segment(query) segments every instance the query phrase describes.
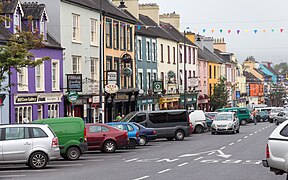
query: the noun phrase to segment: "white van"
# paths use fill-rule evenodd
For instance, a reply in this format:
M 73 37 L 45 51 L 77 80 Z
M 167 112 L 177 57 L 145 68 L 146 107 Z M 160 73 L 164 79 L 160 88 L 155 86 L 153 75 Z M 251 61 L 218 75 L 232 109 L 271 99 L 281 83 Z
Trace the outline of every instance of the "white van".
M 192 124 L 194 128 L 193 127 L 193 132 L 197 133 L 201 133 L 205 130 L 207 129 L 206 117 L 204 111 L 200 110 L 196 110 L 194 111 L 193 111 L 189 113 L 189 119 L 191 124 L 192 122 Z

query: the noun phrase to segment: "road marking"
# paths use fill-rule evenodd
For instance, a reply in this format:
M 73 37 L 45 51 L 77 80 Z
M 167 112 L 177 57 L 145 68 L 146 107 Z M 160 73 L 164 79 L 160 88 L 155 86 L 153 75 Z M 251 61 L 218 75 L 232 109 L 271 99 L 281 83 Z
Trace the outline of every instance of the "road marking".
M 193 160 L 196 161 L 202 159 L 204 157 L 200 157 L 195 159 Z
M 151 149 L 138 149 L 138 151 L 149 151 Z
M 221 147 L 220 150 L 222 150 L 226 148 L 225 146 L 223 147 Z
M 53 164 L 53 165 L 51 165 L 52 167 L 74 167 L 74 166 L 83 166 L 83 164 L 69 164 L 70 165 L 62 164 L 60 165 L 60 164 Z M 50 165 L 49 166 L 50 166 Z
M 234 145 L 234 142 L 233 142 L 228 145 L 230 146 Z
M 249 135 L 252 136 L 254 134 L 252 133 Z
M 243 139 L 239 139 L 238 141 L 237 139 L 237 142 L 241 142 L 242 140 Z
M 26 170 L 20 170 L 16 169 L 14 170 L 3 170 L 5 171 L 0 170 L 1 173 L 10 173 L 25 172 L 44 172 L 53 171 L 57 171 L 57 169 L 50 169 L 36 170 L 30 170 L 24 169 Z
M 245 136 L 244 139 L 248 138 L 248 136 Z
M 27 175 L 3 175 L 5 176 L 0 176 L 0 178 L 13 178 L 16 177 L 14 178 L 19 177 L 25 177 Z
M 215 153 L 216 152 L 212 152 L 207 155 L 211 155 Z
M 154 147 L 162 147 L 158 145 L 154 146 L 155 145 L 151 146 L 149 146 L 153 148 Z
M 261 129 L 260 129 L 257 131 L 261 132 Z
M 165 170 L 158 172 L 160 174 L 170 171 L 172 169 L 165 169 Z
M 188 162 L 184 162 L 186 163 L 180 164 L 177 166 L 180 167 L 184 166 L 188 164 Z
M 171 160 L 167 158 L 162 159 L 158 160 L 155 162 L 157 163 L 165 161 L 170 163 L 176 161 L 180 160 L 178 159 L 171 159 Z
M 124 162 L 130 162 L 138 160 L 140 158 L 135 158 L 133 159 L 127 160 Z
M 264 130 L 266 128 L 261 128 Z
M 87 160 L 85 161 L 94 162 L 103 162 L 105 160 L 103 159 L 95 159 L 93 160 Z
M 256 134 L 257 132 L 258 131 L 253 132 Z
M 149 178 L 149 176 L 145 176 L 135 179 L 132 180 L 140 180 Z

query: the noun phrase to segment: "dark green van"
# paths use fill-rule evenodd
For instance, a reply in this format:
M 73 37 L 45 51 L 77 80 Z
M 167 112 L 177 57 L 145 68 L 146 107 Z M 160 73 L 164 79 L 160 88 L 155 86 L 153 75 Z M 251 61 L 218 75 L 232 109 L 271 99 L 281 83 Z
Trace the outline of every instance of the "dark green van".
M 33 123 L 40 124 L 46 124 L 50 126 L 51 128 L 55 133 L 58 138 L 59 142 L 60 152 L 61 156 L 65 159 L 72 160 L 77 160 L 88 148 L 86 140 L 86 130 L 83 119 L 78 117 L 65 117 L 61 118 L 54 118 L 44 119 L 33 121 Z
M 242 107 L 234 107 L 230 108 L 226 108 L 218 109 L 215 111 L 220 112 L 234 112 L 236 113 L 238 118 L 241 125 L 245 125 L 250 122 L 252 122 L 252 118 L 250 114 L 250 110 L 249 112 L 248 108 Z

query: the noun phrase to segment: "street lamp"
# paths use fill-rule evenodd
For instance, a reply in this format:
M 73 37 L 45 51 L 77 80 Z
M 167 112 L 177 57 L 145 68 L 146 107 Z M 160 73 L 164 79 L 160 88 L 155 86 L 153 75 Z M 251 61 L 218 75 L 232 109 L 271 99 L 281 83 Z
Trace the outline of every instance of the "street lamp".
M 103 112 L 101 111 L 103 111 L 102 102 L 102 91 L 103 75 L 102 77 L 103 71 L 102 66 L 103 54 L 102 43 L 103 45 L 102 37 L 103 39 L 102 32 L 102 22 L 103 24 L 102 17 L 102 4 L 103 0 L 100 0 L 100 27 L 99 25 L 100 29 L 100 37 L 99 42 L 100 40 L 99 46 L 100 44 L 99 49 L 99 60 L 100 58 L 99 63 L 99 122 L 105 123 L 103 118 L 102 116 Z M 103 26 L 104 28 L 104 25 Z
M 183 69 L 184 73 L 184 107 L 186 110 L 186 96 L 187 86 L 186 88 L 187 84 L 187 78 L 186 65 L 187 61 L 186 46 L 186 30 L 190 29 L 189 28 L 188 26 L 184 31 L 184 37 L 183 35 L 184 41 L 184 71 Z

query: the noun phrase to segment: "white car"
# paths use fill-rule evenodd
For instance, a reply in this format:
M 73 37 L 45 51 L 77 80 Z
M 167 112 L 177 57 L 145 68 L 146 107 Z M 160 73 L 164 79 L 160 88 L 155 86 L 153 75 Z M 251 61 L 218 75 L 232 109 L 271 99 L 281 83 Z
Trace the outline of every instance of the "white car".
M 275 107 L 272 109 L 271 110 L 269 114 L 269 122 L 272 123 L 273 123 L 276 116 L 282 111 L 284 111 L 284 108 L 282 107 Z
M 190 122 L 193 126 L 193 132 L 197 133 L 201 133 L 208 128 L 207 125 L 206 121 L 206 117 L 204 111 L 200 110 L 196 110 L 194 111 L 189 113 L 189 118 Z
M 50 160 L 54 160 L 60 158 L 60 151 L 59 146 L 58 139 L 48 125 L 28 124 L 16 124 L 14 125 L 0 125 L 0 164 L 9 164 L 24 163 L 28 166 L 34 169 L 40 169 L 45 167 Z
M 234 134 L 239 133 L 240 129 L 239 118 L 238 120 L 237 116 L 235 112 L 219 112 L 215 117 L 215 118 L 211 126 L 211 134 L 220 133 L 232 133 Z
M 288 121 L 286 121 L 281 124 L 273 131 L 269 137 L 268 142 L 266 146 L 266 159 L 261 161 L 264 167 L 269 167 L 271 172 L 272 171 L 277 175 L 283 175 L 283 174 L 288 172 L 288 155 L 287 157 L 288 149 Z

